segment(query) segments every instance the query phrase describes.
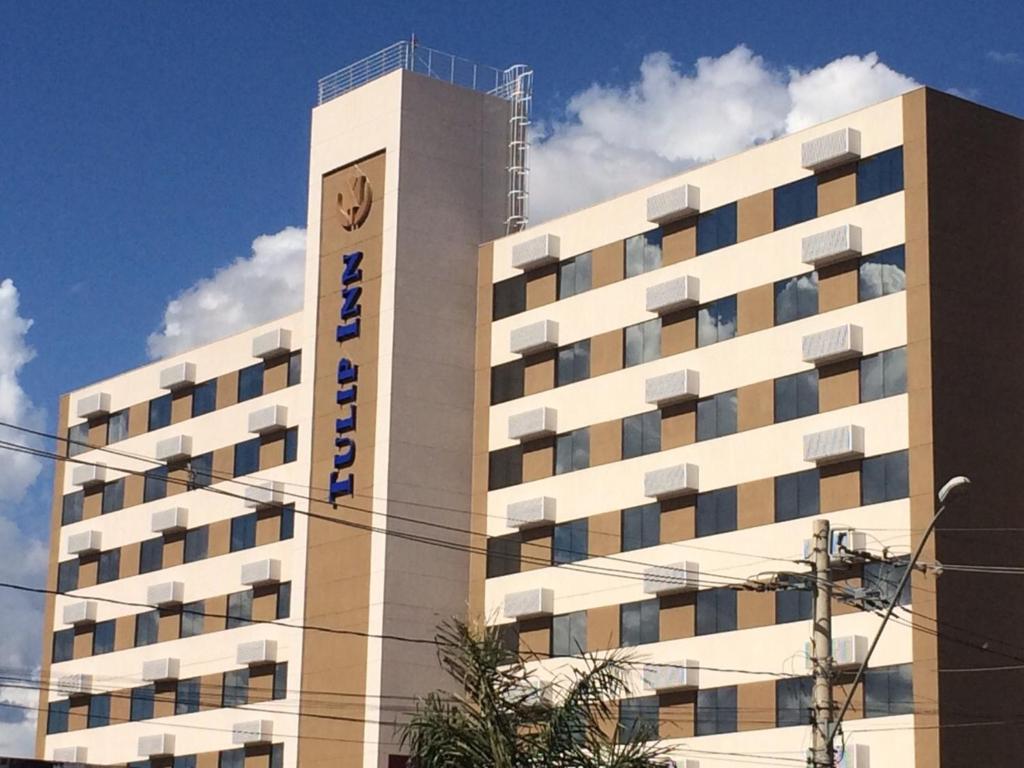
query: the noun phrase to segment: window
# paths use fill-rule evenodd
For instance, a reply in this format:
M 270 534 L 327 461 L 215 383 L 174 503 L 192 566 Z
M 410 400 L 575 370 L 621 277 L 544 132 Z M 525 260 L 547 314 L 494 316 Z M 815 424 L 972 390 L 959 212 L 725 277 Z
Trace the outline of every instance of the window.
M 281 508 L 280 517 L 279 536 L 279 540 L 287 540 L 293 538 L 294 534 L 294 504 L 290 504 Z
M 893 597 L 907 566 L 908 558 L 905 557 L 893 562 L 871 562 L 865 563 L 863 571 L 863 585 L 867 594 L 865 601 L 870 603 L 872 607 L 881 608 L 886 607 Z M 908 605 L 911 601 L 911 583 L 908 579 L 900 596 L 899 605 Z
M 621 548 L 623 552 L 654 546 L 660 544 L 660 504 L 656 502 L 623 510 L 621 518 Z
M 260 447 L 261 439 L 257 437 L 235 445 L 234 454 L 233 476 L 238 477 L 244 475 L 251 474 L 259 470 L 260 452 Z
M 47 726 L 46 733 L 50 734 L 63 733 L 68 731 L 68 723 L 70 707 L 70 703 L 68 699 L 49 702 L 47 713 Z
M 256 513 L 249 513 L 249 514 L 238 516 L 231 519 L 230 542 L 230 551 L 232 552 L 251 548 L 256 545 L 256 533 L 257 517 Z
M 493 285 L 493 296 L 492 319 L 496 321 L 526 311 L 526 274 L 524 273 L 498 282 Z
M 697 255 L 703 254 L 733 244 L 737 241 L 737 208 L 736 203 L 731 203 L 724 206 L 699 214 L 697 218 Z
M 98 655 L 114 651 L 115 645 L 116 621 L 112 619 L 105 621 L 96 623 L 93 629 L 92 655 Z
M 117 442 L 127 438 L 129 434 L 129 410 L 125 409 L 109 415 L 107 425 L 107 443 L 109 444 Z
M 290 463 L 296 461 L 298 448 L 298 427 L 291 427 L 286 430 L 284 436 L 284 452 L 283 463 Z
M 213 453 L 209 452 L 191 458 L 188 467 L 189 475 L 187 488 L 190 490 L 207 487 L 213 482 Z
M 697 537 L 706 536 L 736 530 L 737 524 L 737 491 L 736 486 L 698 494 L 697 499 L 695 528 Z
M 813 603 L 813 592 L 809 589 L 787 589 L 776 592 L 775 613 L 775 622 L 779 624 L 807 620 L 812 617 Z
M 775 188 L 773 192 L 773 207 L 774 229 L 778 230 L 805 221 L 815 218 L 818 214 L 817 195 L 817 177 L 812 175 L 803 179 Z
M 578 611 L 572 613 L 554 616 L 552 620 L 551 641 L 551 647 L 550 651 L 552 656 L 570 656 L 582 653 L 587 650 L 587 611 Z
M 907 497 L 909 493 L 908 466 L 908 451 L 900 451 L 864 459 L 861 468 L 861 505 L 868 505 Z
M 863 159 L 858 162 L 856 172 L 857 204 L 861 204 L 902 190 L 904 185 L 903 170 L 903 147 L 897 147 Z
M 735 630 L 737 626 L 737 607 L 736 592 L 728 587 L 698 591 L 696 602 L 696 635 L 702 635 Z
M 195 562 L 206 558 L 208 550 L 208 526 L 203 526 L 198 528 L 187 530 L 185 535 L 184 552 L 184 562 L 187 563 Z
M 776 379 L 774 383 L 774 422 L 778 423 L 818 413 L 819 408 L 818 391 L 818 369 L 807 371 Z
M 812 724 L 812 691 L 813 683 L 811 678 L 790 678 L 776 681 L 776 727 L 783 727 Z
M 699 690 L 697 694 L 695 732 L 697 736 L 729 733 L 737 731 L 737 688 L 732 686 L 718 688 Z
M 241 369 L 239 372 L 238 382 L 237 401 L 241 402 L 261 396 L 264 388 L 264 376 L 265 366 L 263 362 Z
M 523 359 L 519 359 L 496 366 L 491 369 L 491 404 L 494 405 L 522 397 L 524 393 L 524 372 L 525 368 Z
M 284 743 L 277 743 L 270 746 L 270 759 L 269 768 L 284 768 Z M 181 768 L 178 766 L 174 766 L 174 768 Z M 188 768 L 195 768 L 195 766 L 191 766 Z
M 588 558 L 588 518 L 581 518 L 576 520 L 560 524 L 554 526 L 552 557 L 552 564 L 556 565 L 574 562 Z
M 801 472 L 775 477 L 774 510 L 776 522 L 791 520 L 817 515 L 820 507 L 820 482 L 819 469 L 809 469 Z
M 660 638 L 659 623 L 659 617 L 660 603 L 658 599 L 647 600 L 620 605 L 620 645 L 626 647 L 658 642 Z
M 52 641 L 52 662 L 57 663 L 73 659 L 74 655 L 74 628 L 63 629 L 65 630 L 54 631 Z
M 129 720 L 134 721 L 152 719 L 154 715 L 154 705 L 155 689 L 153 685 L 143 686 L 144 687 L 132 688 L 130 696 L 130 711 Z
M 301 383 L 302 354 L 301 351 L 290 352 L 288 359 L 287 386 L 290 387 Z
M 234 707 L 246 705 L 248 700 L 249 672 L 248 668 L 230 670 L 224 673 L 223 681 L 222 702 L 222 707 Z
M 588 252 L 563 261 L 559 262 L 557 282 L 559 299 L 564 299 L 588 291 L 592 286 L 591 253 Z
M 818 275 L 816 271 L 777 281 L 774 285 L 774 319 L 775 325 L 779 325 L 814 315 L 818 313 Z
M 873 717 L 913 713 L 913 687 L 910 663 L 883 667 L 870 668 L 865 671 L 864 678 L 865 717 Z
M 635 741 L 649 741 L 657 739 L 659 734 L 658 726 L 659 722 L 659 696 L 649 696 L 620 700 L 619 707 L 618 737 L 619 743 L 627 743 Z
M 163 536 L 141 541 L 140 545 L 139 574 L 152 572 L 162 568 L 163 542 Z
M 624 328 L 624 367 L 629 367 L 660 358 L 661 318 L 656 318 L 651 320 Z
M 168 394 L 153 399 L 149 401 L 148 421 L 148 431 L 153 431 L 168 426 L 171 422 L 172 397 L 169 392 Z
M 77 589 L 79 573 L 79 559 L 75 558 L 71 560 L 59 562 L 58 566 L 57 583 L 57 592 L 68 592 Z
M 167 494 L 167 484 L 168 470 L 166 466 L 162 466 L 146 471 L 144 478 L 144 486 L 143 501 L 146 502 L 165 498 Z
M 158 609 L 136 614 L 136 620 L 134 642 L 135 647 L 138 647 L 156 643 L 158 638 L 159 614 Z
M 244 768 L 245 758 L 245 748 L 239 748 L 220 752 L 219 757 L 218 768 Z
M 278 620 L 289 618 L 290 614 L 291 582 L 283 582 L 278 585 L 277 601 L 275 619 Z
M 715 438 L 735 433 L 737 429 L 737 396 L 736 389 L 697 401 L 697 440 L 701 441 Z
M 906 347 L 900 347 L 862 358 L 860 365 L 860 401 L 865 402 L 905 393 L 907 388 L 906 369 Z
M 905 262 L 905 247 L 900 245 L 861 259 L 858 270 L 858 301 L 865 301 L 905 290 L 906 285 Z
M 81 490 L 64 496 L 62 500 L 62 525 L 70 524 L 82 520 L 83 516 L 84 493 Z
M 184 638 L 196 636 L 203 633 L 205 605 L 203 600 L 183 604 L 180 619 L 180 637 Z
M 287 698 L 287 675 L 288 665 L 286 661 L 275 665 L 273 679 L 272 699 L 277 700 Z
M 515 621 L 491 627 L 494 633 L 494 636 L 501 648 L 511 654 L 518 654 L 520 644 L 518 623 Z
M 630 278 L 651 271 L 660 267 L 662 262 L 662 232 L 660 228 L 625 240 L 625 277 Z
M 494 490 L 522 483 L 522 466 L 523 450 L 521 446 L 511 446 L 511 447 L 494 451 L 489 454 L 489 489 Z
M 217 379 L 212 379 L 195 386 L 192 392 L 192 399 L 191 416 L 194 418 L 213 412 L 216 408 L 217 392 Z
M 100 553 L 97 574 L 97 583 L 105 583 L 119 579 L 120 563 L 120 549 L 113 549 Z
M 227 615 L 226 628 L 229 629 L 247 625 L 251 622 L 252 614 L 252 590 L 247 590 L 241 592 L 233 593 L 228 595 L 227 606 Z
M 175 715 L 188 714 L 200 711 L 200 678 L 190 678 L 192 679 L 178 680 L 175 693 Z
M 102 727 L 109 725 L 110 717 L 110 705 L 111 699 L 110 694 L 94 694 L 89 698 L 87 721 L 87 728 Z
M 71 458 L 91 449 L 88 444 L 89 432 L 89 424 L 86 422 L 73 426 L 68 431 L 67 455 Z
M 561 474 L 582 469 L 589 467 L 590 453 L 589 428 L 583 428 L 557 436 L 556 440 L 555 463 L 555 474 Z
M 622 459 L 628 459 L 661 451 L 661 425 L 662 419 L 660 409 L 623 418 L 622 427 Z
M 101 513 L 105 514 L 122 509 L 124 505 L 124 498 L 125 478 L 120 478 L 112 482 L 104 484 L 102 491 L 102 498 Z
M 590 377 L 590 340 L 586 339 L 559 349 L 557 355 L 556 380 L 556 386 L 563 386 L 585 380 Z
M 520 571 L 521 545 L 518 533 L 511 535 L 487 538 L 487 547 L 486 578 L 493 578 L 516 573 Z
M 701 307 L 698 311 L 698 346 L 705 346 L 732 338 L 736 335 L 737 313 L 737 299 L 734 295 L 722 298 Z
M 194 755 L 178 755 L 174 756 L 171 768 L 196 768 L 197 762 L 197 757 Z

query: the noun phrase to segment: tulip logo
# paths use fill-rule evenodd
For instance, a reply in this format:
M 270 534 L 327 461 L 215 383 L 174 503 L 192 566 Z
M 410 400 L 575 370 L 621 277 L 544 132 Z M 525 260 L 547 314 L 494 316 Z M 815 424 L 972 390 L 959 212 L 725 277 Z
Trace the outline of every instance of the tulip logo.
M 342 225 L 345 230 L 351 232 L 361 227 L 365 222 L 369 214 L 372 202 L 372 189 L 366 175 L 359 175 L 351 178 L 349 184 L 350 190 L 347 194 L 339 192 L 337 198 L 337 206 L 342 219 Z

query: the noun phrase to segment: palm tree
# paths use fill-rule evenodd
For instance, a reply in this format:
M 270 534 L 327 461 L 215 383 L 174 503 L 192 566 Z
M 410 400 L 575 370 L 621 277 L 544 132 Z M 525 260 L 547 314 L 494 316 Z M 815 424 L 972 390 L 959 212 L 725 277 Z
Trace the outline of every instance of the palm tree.
M 642 724 L 616 741 L 612 703 L 628 693 L 626 673 L 631 665 L 621 651 L 599 656 L 583 654 L 547 685 L 530 675 L 529 659 L 504 647 L 495 628 L 475 629 L 455 619 L 440 626 L 436 637 L 439 662 L 454 681 L 456 692 L 434 691 L 418 701 L 415 713 L 401 731 L 403 742 L 410 753 L 410 764 L 418 768 L 648 768 L 662 764 L 666 749 L 653 741 L 658 736 Z

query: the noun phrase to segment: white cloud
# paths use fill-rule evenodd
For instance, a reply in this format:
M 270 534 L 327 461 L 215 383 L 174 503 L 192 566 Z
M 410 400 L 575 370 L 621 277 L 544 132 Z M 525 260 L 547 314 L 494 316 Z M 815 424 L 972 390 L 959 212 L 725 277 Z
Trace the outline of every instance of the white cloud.
M 212 277 L 202 279 L 170 301 L 165 310 L 162 328 L 148 337 L 147 346 L 151 359 L 165 357 L 237 332 L 298 310 L 302 301 L 306 231 L 300 228 L 288 227 L 274 234 L 258 236 L 252 243 L 251 256 L 236 258 L 231 264 L 216 271 Z
M 1009 51 L 1004 52 L 991 50 L 986 53 L 986 57 L 991 61 L 1002 64 L 1020 64 L 1022 61 L 1022 57 L 1017 52 Z
M 643 59 L 638 80 L 625 87 L 593 85 L 569 99 L 564 120 L 539 126 L 531 157 L 531 218 L 534 223 L 621 193 L 702 162 L 732 154 L 750 146 L 907 91 L 918 83 L 884 65 L 875 53 L 839 58 L 821 67 L 805 71 L 775 68 L 743 44 L 721 56 L 699 58 L 692 71 L 683 71 L 667 52 L 654 52 Z
M 26 533 L 14 522 L 19 514 L 24 519 L 26 509 L 46 517 L 45 503 L 34 504 L 27 497 L 42 468 L 41 459 L 0 449 L 0 460 L 4 469 L 0 473 L 0 581 L 44 585 L 47 564 L 47 550 L 45 542 Z M 44 413 L 32 403 L 20 385 L 19 373 L 36 356 L 26 339 L 32 323 L 19 314 L 19 294 L 12 280 L 0 280 L 0 421 L 38 429 L 44 426 Z M 0 669 L 15 670 L 30 677 L 38 674 L 43 601 L 40 596 L 0 589 L 0 615 L 9 631 L 0 634 Z M 33 751 L 37 700 L 35 692 L 0 686 L 0 702 L 28 708 L 0 706 L 0 755 L 31 755 Z M 0 440 L 38 447 L 41 442 L 14 430 L 0 428 Z

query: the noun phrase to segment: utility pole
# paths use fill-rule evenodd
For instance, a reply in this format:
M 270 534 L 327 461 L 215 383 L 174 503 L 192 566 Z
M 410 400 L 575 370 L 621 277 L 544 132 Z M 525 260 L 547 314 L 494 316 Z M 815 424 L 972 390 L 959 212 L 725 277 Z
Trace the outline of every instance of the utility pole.
M 809 764 L 813 768 L 834 768 L 834 758 L 831 728 L 833 713 L 832 683 L 831 676 L 832 657 L 831 626 L 832 622 L 831 607 L 832 590 L 830 584 L 830 556 L 829 549 L 830 529 L 829 520 L 820 518 L 814 521 L 813 552 L 814 600 L 812 650 L 813 678 L 813 702 L 812 747 Z

